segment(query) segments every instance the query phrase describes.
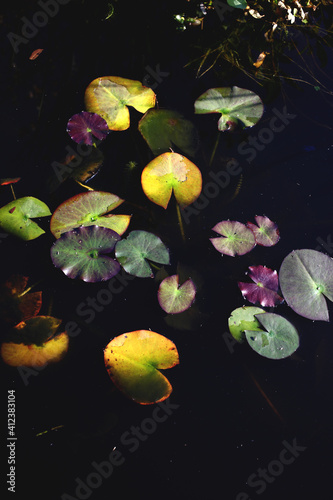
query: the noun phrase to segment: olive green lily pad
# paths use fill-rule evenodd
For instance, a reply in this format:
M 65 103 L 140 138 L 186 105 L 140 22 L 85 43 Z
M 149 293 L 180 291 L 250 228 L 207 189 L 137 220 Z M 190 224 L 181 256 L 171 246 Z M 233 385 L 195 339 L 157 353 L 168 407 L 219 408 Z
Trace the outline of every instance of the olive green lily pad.
M 22 197 L 11 202 L 4 206 L 0 210 L 0 227 L 11 234 L 26 241 L 33 240 L 46 232 L 35 222 L 30 219 L 35 218 L 50 216 L 51 213 L 47 205 L 41 201 L 33 197 Z

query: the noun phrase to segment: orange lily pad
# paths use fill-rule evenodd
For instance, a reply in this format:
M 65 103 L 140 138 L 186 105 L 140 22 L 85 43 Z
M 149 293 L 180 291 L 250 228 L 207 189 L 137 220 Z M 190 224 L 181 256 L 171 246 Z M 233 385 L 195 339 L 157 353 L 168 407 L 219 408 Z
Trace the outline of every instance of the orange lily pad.
M 99 114 L 107 123 L 110 130 L 119 131 L 128 129 L 130 125 L 130 114 L 127 106 L 131 106 L 141 113 L 145 113 L 149 109 L 155 107 L 156 96 L 152 89 L 143 86 L 139 81 L 113 76 L 98 77 L 90 83 L 86 89 L 84 98 L 87 111 Z
M 117 388 L 123 392 L 126 396 L 141 404 L 152 404 L 165 400 L 172 393 L 172 387 L 169 381 L 159 370 L 171 368 L 179 363 L 179 357 L 177 349 L 174 343 L 165 337 L 155 332 L 146 330 L 139 330 L 123 334 L 113 339 L 106 347 L 104 351 L 105 366 L 111 379 Z
M 201 192 L 202 186 L 202 177 L 199 168 L 193 163 L 185 157 L 177 153 L 169 152 L 160 155 L 150 162 L 144 169 L 142 173 L 141 180 L 143 191 L 150 200 L 166 209 L 170 200 L 173 191 L 178 204 L 182 207 L 188 206 L 198 198 Z

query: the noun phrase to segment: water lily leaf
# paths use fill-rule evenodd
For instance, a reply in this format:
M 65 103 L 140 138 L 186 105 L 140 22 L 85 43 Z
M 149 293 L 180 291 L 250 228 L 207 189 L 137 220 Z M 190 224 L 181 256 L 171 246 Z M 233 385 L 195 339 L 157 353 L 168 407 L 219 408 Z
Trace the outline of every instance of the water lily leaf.
M 62 233 L 69 231 L 77 227 L 95 225 L 111 229 L 121 235 L 125 232 L 129 224 L 131 215 L 121 215 L 107 214 L 112 210 L 118 207 L 124 201 L 117 196 L 108 192 L 96 191 L 89 191 L 75 196 L 67 200 L 58 207 L 54 212 L 50 222 L 50 229 L 52 233 L 56 238 L 60 237 Z
M 6 363 L 12 366 L 37 366 L 41 367 L 50 362 L 55 362 L 60 360 L 68 350 L 69 337 L 66 332 L 55 334 L 61 324 L 61 320 L 50 316 L 36 316 L 20 323 L 13 328 L 9 335 L 10 341 L 4 342 L 1 346 L 1 356 Z
M 243 224 L 237 221 L 225 220 L 227 221 L 222 221 L 217 224 L 211 229 L 221 235 L 221 237 L 209 238 L 216 250 L 223 254 L 231 256 L 239 255 L 243 255 L 251 251 L 256 244 L 253 232 Z
M 73 168 L 71 172 L 69 172 L 69 177 L 73 179 L 82 183 L 86 183 L 94 177 L 99 171 L 102 164 L 104 160 L 104 156 L 102 152 L 96 147 L 94 147 L 89 155 L 83 158 L 79 165 Z
M 5 321 L 9 323 L 15 324 L 37 315 L 41 309 L 42 301 L 42 292 L 36 292 L 28 293 L 26 289 L 29 278 L 21 275 L 13 275 L 1 286 L 0 293 L 0 317 Z
M 247 5 L 247 4 L 246 0 L 227 0 L 227 3 L 232 7 L 242 9 L 246 9 Z
M 183 152 L 190 156 L 194 156 L 199 146 L 199 140 L 197 131 L 193 124 L 179 113 L 175 111 L 162 109 L 149 109 L 140 121 L 138 128 L 154 155 L 158 155 L 163 153 L 168 152 L 176 146 Z
M 158 291 L 158 300 L 161 307 L 166 313 L 173 314 L 180 313 L 188 309 L 192 304 L 195 298 L 196 291 L 196 287 L 191 279 L 186 280 L 180 287 L 179 284 L 179 275 L 174 275 L 166 278 L 160 284 Z
M 122 391 L 126 396 L 141 404 L 152 404 L 165 400 L 172 393 L 172 387 L 169 381 L 159 370 L 171 368 L 180 363 L 177 349 L 174 343 L 165 337 L 153 331 L 141 330 L 132 332 L 125 333 L 113 339 L 106 347 L 104 354 L 105 365 L 111 379 L 118 389 Z
M 100 141 L 104 140 L 110 131 L 106 122 L 102 117 L 95 113 L 85 112 L 87 111 L 83 111 L 79 113 L 72 116 L 69 120 L 67 124 L 67 131 L 71 138 L 77 143 L 83 143 L 87 145 L 93 145 L 94 141 L 94 137 Z
M 247 223 L 247 227 L 248 227 L 253 231 L 257 244 L 263 246 L 269 247 L 274 245 L 278 242 L 280 238 L 279 231 L 277 225 L 266 216 L 255 216 L 256 225 L 250 222 Z
M 149 232 L 138 230 L 136 230 L 131 232 L 127 238 L 120 241 L 116 244 L 115 253 L 117 260 L 125 270 L 127 272 L 138 277 L 153 277 L 153 272 L 147 260 L 161 264 L 169 264 L 170 262 L 169 251 L 159 237 Z
M 274 307 L 283 302 L 283 298 L 279 296 L 277 292 L 279 285 L 277 272 L 264 266 L 258 265 L 260 266 L 250 266 L 249 276 L 255 283 L 251 283 L 239 282 L 238 284 L 243 296 L 252 303 L 258 303 L 264 307 Z
M 201 95 L 195 102 L 195 114 L 217 113 L 221 114 L 218 124 L 218 130 L 223 131 L 234 128 L 236 123 L 243 127 L 251 127 L 257 123 L 262 116 L 264 109 L 263 103 L 257 94 L 247 89 L 242 89 L 238 87 L 225 87 L 223 88 L 214 88 L 210 89 Z
M 315 250 L 307 249 L 293 250 L 283 261 L 279 272 L 280 280 L 280 285 L 283 296 L 287 303 L 296 313 L 309 319 L 316 320 L 329 321 L 329 316 L 325 297 L 333 302 L 333 260 L 328 256 Z
M 107 76 L 94 79 L 88 86 L 85 92 L 85 106 L 88 111 L 99 114 L 107 123 L 110 130 L 120 131 L 128 129 L 130 125 L 130 114 L 127 106 L 132 106 L 139 112 L 144 113 L 150 108 L 155 107 L 156 96 L 152 89 L 145 87 L 138 81 L 112 76 Z
M 287 357 L 294 353 L 299 348 L 299 336 L 297 331 L 291 323 L 282 316 L 273 313 L 257 314 L 256 317 L 266 331 L 245 331 L 246 338 L 250 346 L 260 355 L 270 359 L 282 359 Z
M 110 229 L 97 226 L 90 226 L 86 227 L 80 227 L 62 234 L 60 238 L 56 240 L 51 249 L 51 257 L 54 265 L 62 270 L 69 278 L 74 279 L 78 278 L 88 282 L 96 282 L 108 280 L 117 274 L 120 270 L 120 265 L 116 260 L 106 255 L 114 249 L 116 242 L 120 240 L 120 236 Z
M 51 213 L 47 205 L 41 201 L 33 197 L 23 197 L 12 201 L 0 209 L 0 226 L 7 232 L 26 241 L 34 239 L 45 233 L 45 231 L 35 222 L 30 219 L 35 218 L 50 216 Z
M 238 342 L 242 343 L 245 339 L 245 330 L 258 331 L 262 331 L 261 325 L 257 319 L 255 315 L 263 313 L 266 313 L 266 311 L 258 307 L 248 306 L 244 306 L 233 310 L 228 320 L 229 330 L 231 334 Z
M 17 183 L 17 182 L 22 179 L 19 177 L 15 177 L 17 178 L 4 178 L 0 179 L 0 186 L 8 185 Z
M 142 173 L 141 180 L 143 191 L 150 200 L 166 209 L 170 200 L 173 191 L 178 204 L 182 207 L 188 206 L 196 200 L 201 193 L 202 185 L 202 178 L 201 173 L 197 166 L 185 157 L 177 153 L 163 153 L 150 162 L 144 169 Z

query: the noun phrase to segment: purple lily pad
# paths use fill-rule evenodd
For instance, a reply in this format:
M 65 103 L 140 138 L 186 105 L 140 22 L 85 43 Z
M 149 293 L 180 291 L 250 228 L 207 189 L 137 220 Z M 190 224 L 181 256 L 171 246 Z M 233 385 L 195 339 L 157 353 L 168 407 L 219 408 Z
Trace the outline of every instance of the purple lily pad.
M 83 111 L 79 113 L 72 116 L 69 120 L 67 124 L 67 131 L 73 140 L 78 143 L 83 143 L 87 145 L 93 145 L 93 136 L 100 140 L 100 141 L 104 140 L 110 131 L 108 127 L 107 122 L 99 115 L 95 113 Z
M 250 271 L 249 276 L 253 281 L 254 283 L 239 282 L 238 285 L 242 293 L 243 297 L 253 304 L 259 303 L 262 307 L 274 307 L 283 302 L 283 298 L 277 293 L 279 284 L 277 271 L 273 271 L 265 266 L 258 265 L 260 266 L 249 266 Z
M 51 249 L 51 257 L 54 265 L 62 270 L 69 278 L 74 279 L 78 278 L 88 282 L 96 282 L 109 280 L 119 272 L 121 267 L 117 260 L 105 255 L 112 251 L 120 237 L 116 232 L 110 229 L 94 225 L 95 226 L 83 226 L 64 233 L 61 236 L 53 245 Z
M 275 245 L 279 241 L 280 237 L 279 232 L 277 225 L 266 216 L 255 216 L 256 225 L 250 222 L 247 223 L 247 227 L 251 229 L 255 237 L 257 244 L 263 246 L 267 247 Z
M 237 221 L 225 220 L 227 221 L 222 221 L 217 224 L 211 229 L 221 235 L 221 237 L 213 238 L 209 238 L 216 250 L 226 255 L 232 256 L 239 255 L 243 255 L 251 251 L 256 244 L 253 232 L 243 224 Z

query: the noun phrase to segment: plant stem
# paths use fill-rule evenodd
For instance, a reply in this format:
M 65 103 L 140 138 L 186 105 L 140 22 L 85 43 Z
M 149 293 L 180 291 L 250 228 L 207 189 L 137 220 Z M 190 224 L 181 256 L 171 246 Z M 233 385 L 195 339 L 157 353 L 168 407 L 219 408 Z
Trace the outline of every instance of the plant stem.
M 93 191 L 95 190 L 89 186 L 85 185 L 79 181 L 77 180 L 74 181 L 76 182 L 82 187 L 88 190 Z
M 184 229 L 182 220 L 180 210 L 179 204 L 177 202 L 176 205 L 178 221 L 182 238 L 184 242 L 186 241 Z
M 13 186 L 12 185 L 11 183 L 10 185 L 11 189 L 14 200 L 16 200 L 16 198 Z
M 222 132 L 218 132 L 218 133 L 214 146 L 210 159 L 209 164 L 209 166 L 211 166 L 213 162 L 217 148 L 218 146 L 221 133 Z

